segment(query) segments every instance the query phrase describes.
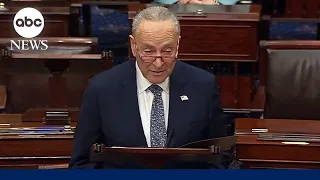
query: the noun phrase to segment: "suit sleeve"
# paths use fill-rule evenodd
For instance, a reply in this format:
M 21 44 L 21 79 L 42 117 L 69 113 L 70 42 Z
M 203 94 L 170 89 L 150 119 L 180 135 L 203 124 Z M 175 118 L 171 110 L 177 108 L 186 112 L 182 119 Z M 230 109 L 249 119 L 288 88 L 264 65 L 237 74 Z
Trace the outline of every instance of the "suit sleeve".
M 216 138 L 223 137 L 227 135 L 224 120 L 224 115 L 220 99 L 220 95 L 216 80 L 214 76 L 210 82 L 209 88 L 210 86 L 210 95 L 211 99 L 209 107 L 209 119 L 208 117 L 209 123 L 208 138 Z
M 209 123 L 208 138 L 216 138 L 223 137 L 227 136 L 226 128 L 224 120 L 225 120 L 225 116 L 223 110 L 220 99 L 220 95 L 219 91 L 215 77 L 214 77 L 212 81 L 210 82 L 213 82 L 211 86 L 211 93 L 212 95 L 209 112 Z M 235 160 L 234 147 L 232 149 L 223 153 L 222 160 L 221 164 L 218 165 L 214 168 L 227 169 L 228 169 L 231 163 Z
M 82 106 L 80 110 L 79 119 L 74 136 L 72 154 L 70 163 L 68 168 L 77 169 L 91 169 L 98 168 L 97 165 L 89 162 L 89 158 L 91 145 L 99 141 L 102 134 L 100 127 L 100 118 L 99 107 L 97 99 L 97 91 L 90 83 L 83 96 Z

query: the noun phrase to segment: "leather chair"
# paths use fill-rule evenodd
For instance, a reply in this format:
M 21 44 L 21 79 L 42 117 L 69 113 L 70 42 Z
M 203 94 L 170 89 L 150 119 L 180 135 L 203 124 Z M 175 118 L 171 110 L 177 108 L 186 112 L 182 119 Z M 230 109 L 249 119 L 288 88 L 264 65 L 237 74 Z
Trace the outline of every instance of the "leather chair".
M 268 49 L 268 60 L 266 72 L 266 90 L 265 109 L 264 118 L 277 119 L 301 119 L 316 120 L 320 119 L 320 110 L 319 112 L 320 104 L 320 50 L 302 49 L 304 50 L 294 49 Z

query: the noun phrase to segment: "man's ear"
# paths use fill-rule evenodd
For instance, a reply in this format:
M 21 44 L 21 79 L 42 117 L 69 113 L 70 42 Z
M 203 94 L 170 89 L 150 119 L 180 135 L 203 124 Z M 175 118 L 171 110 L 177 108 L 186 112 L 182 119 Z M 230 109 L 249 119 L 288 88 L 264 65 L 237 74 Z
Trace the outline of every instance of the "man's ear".
M 176 58 L 178 57 L 178 53 L 179 47 L 181 36 L 179 36 L 178 40 L 177 43 L 178 41 L 177 45 Z
M 131 35 L 129 35 L 130 43 L 131 53 L 132 51 L 133 56 L 136 57 L 136 50 L 135 45 L 136 45 L 134 37 Z

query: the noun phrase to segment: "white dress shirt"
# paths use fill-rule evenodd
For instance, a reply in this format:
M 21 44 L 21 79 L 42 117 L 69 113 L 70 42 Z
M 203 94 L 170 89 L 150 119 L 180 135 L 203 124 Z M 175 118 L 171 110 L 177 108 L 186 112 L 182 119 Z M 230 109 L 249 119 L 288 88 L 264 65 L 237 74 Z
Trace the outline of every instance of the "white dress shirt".
M 143 75 L 136 62 L 136 69 L 137 89 L 138 101 L 141 120 L 148 147 L 152 146 L 151 145 L 150 138 L 150 121 L 152 104 L 154 96 L 152 92 L 147 88 L 152 85 Z M 169 76 L 163 83 L 159 84 L 158 85 L 163 89 L 162 94 L 163 103 L 164 107 L 165 123 L 167 129 L 168 124 L 169 102 Z

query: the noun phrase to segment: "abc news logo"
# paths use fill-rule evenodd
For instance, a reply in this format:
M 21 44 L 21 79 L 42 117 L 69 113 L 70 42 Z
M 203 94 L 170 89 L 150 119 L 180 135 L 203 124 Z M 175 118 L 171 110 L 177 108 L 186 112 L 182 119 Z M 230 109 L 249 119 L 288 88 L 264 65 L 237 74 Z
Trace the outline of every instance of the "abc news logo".
M 39 35 L 42 31 L 44 27 L 44 19 L 42 14 L 36 9 L 28 7 L 29 8 L 24 8 L 17 12 L 17 14 L 15 15 L 13 23 L 15 31 L 22 37 L 28 39 L 24 39 L 13 41 L 15 40 L 10 40 L 11 44 L 10 50 L 14 50 L 15 48 L 19 50 L 46 50 L 48 49 L 47 40 L 39 40 L 29 39 L 35 37 Z
M 15 25 L 20 28 L 23 27 L 30 27 L 34 26 L 37 27 L 41 27 L 42 23 L 41 19 L 37 18 L 33 20 L 29 18 L 26 16 L 25 15 L 24 19 L 22 19 L 20 18 L 15 21 Z

